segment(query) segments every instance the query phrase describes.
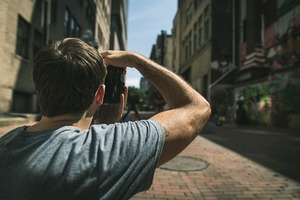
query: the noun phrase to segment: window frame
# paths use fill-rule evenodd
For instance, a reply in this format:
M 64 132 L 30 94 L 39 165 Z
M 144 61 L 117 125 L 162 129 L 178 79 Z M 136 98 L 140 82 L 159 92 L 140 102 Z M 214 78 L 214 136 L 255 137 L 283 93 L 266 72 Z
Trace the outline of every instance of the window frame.
M 18 15 L 17 29 L 16 44 L 16 55 L 18 55 L 26 59 L 29 59 L 29 49 L 30 31 L 30 23 L 25 20 L 21 15 Z M 24 30 L 25 29 L 27 30 Z

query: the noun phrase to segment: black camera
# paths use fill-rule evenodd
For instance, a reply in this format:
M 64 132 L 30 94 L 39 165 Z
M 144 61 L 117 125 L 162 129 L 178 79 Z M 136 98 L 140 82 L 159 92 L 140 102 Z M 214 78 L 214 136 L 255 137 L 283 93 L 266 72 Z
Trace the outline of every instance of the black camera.
M 124 91 L 125 82 L 124 79 L 124 68 L 112 66 L 111 65 L 107 67 L 107 74 L 105 78 L 105 88 L 104 103 L 111 104 L 120 103 L 120 97 L 121 95 Z

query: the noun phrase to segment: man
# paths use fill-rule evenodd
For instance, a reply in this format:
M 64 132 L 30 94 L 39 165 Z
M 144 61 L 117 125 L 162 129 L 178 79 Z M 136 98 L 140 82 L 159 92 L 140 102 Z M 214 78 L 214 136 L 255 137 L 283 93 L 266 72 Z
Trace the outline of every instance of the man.
M 9 132 L 0 139 L 0 199 L 52 199 L 128 199 L 135 194 L 150 187 L 155 169 L 176 156 L 196 137 L 210 115 L 210 108 L 206 100 L 179 77 L 152 61 L 136 53 L 121 51 L 109 51 L 99 54 L 95 49 L 78 39 L 68 38 L 43 48 L 36 56 L 33 67 L 33 77 L 40 103 L 43 118 L 33 126 L 23 126 Z M 143 75 L 161 92 L 171 109 L 160 113 L 148 120 L 122 123 L 91 125 L 95 111 L 100 112 L 97 116 L 101 119 L 109 121 L 116 121 L 120 119 L 124 105 L 126 93 L 122 95 L 120 106 L 116 113 L 102 106 L 105 90 L 104 79 L 106 72 L 105 65 L 124 67 L 128 66 L 136 68 Z

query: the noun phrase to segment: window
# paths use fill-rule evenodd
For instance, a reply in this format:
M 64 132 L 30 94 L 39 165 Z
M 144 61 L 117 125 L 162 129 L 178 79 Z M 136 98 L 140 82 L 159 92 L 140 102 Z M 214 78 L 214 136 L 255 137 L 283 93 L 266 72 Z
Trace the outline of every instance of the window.
M 186 23 L 188 24 L 190 21 L 194 13 L 194 4 L 192 3 L 191 2 L 186 11 Z
M 197 43 L 198 45 L 197 40 L 198 42 L 197 35 L 197 30 L 198 32 L 197 27 L 197 23 L 194 24 L 194 30 L 193 28 L 194 32 L 194 36 L 193 40 L 194 48 L 194 52 L 196 52 L 198 46 Z
M 40 10 L 42 10 L 43 1 L 42 3 L 43 0 L 36 0 L 36 7 Z
M 65 36 L 69 36 L 70 32 L 71 18 L 71 14 L 68 8 L 65 9 L 64 18 L 64 22 Z
M 29 23 L 28 23 L 20 16 L 18 16 L 18 26 L 17 35 L 16 52 L 17 54 L 25 58 L 28 58 L 28 54 L 29 38 L 29 31 L 30 27 Z
M 188 51 L 189 55 L 188 54 L 189 58 L 192 54 L 192 37 L 191 30 L 188 35 L 188 43 L 189 53 Z
M 194 0 L 195 8 L 196 8 L 200 7 L 203 1 L 204 0 Z
M 14 89 L 13 94 L 12 111 L 14 112 L 23 113 L 27 113 L 31 112 L 33 108 L 32 107 L 32 97 L 33 95 L 29 93 L 21 92 L 15 90 Z
M 89 0 L 85 1 L 85 11 L 86 17 L 90 25 L 92 30 L 94 30 L 95 26 L 95 16 L 96 16 L 95 12 L 96 12 L 94 8 L 95 6 L 92 2 L 94 1 L 87 1 Z
M 202 86 L 202 90 L 201 95 L 202 93 L 204 97 L 207 98 L 208 88 L 208 75 L 207 74 L 203 76 Z
M 188 46 L 185 38 L 184 44 L 185 52 L 184 56 L 186 57 L 184 57 L 186 61 L 188 57 Z
M 83 7 L 83 0 L 79 0 L 79 3 L 80 7 Z
M 198 44 L 198 47 L 201 47 L 203 43 L 203 27 L 202 29 L 203 23 L 203 18 L 201 14 L 200 17 L 198 19 L 198 42 L 197 40 Z
M 207 5 L 204 10 L 204 21 L 205 19 L 204 24 L 204 40 L 207 40 L 209 37 L 209 16 L 210 18 L 209 13 L 209 5 Z
M 172 31 L 173 31 L 173 35 L 175 39 L 177 36 L 177 28 L 175 24 Z
M 65 11 L 64 18 L 64 22 L 65 36 L 80 37 L 81 35 L 81 27 L 77 22 L 76 18 L 74 17 L 68 8 L 66 8 Z
M 42 48 L 43 44 L 43 38 L 41 33 L 37 30 L 35 30 L 34 32 L 34 36 L 33 51 L 33 55 L 35 56 L 38 51 Z
M 203 18 L 201 14 L 200 17 L 198 19 L 198 27 L 201 27 L 203 22 Z
M 74 17 L 71 18 L 70 29 L 70 36 L 75 36 L 76 34 L 76 21 Z
M 197 34 L 195 31 L 194 36 L 194 40 L 193 38 L 194 43 L 193 41 L 194 46 L 193 49 L 194 47 L 194 52 L 198 51 L 197 50 Z
M 76 25 L 76 37 L 81 37 L 81 27 L 77 22 Z
M 198 44 L 200 48 L 203 44 L 203 32 L 202 28 L 199 29 L 198 38 Z
M 207 5 L 204 11 L 204 17 L 207 18 L 209 14 L 209 5 Z
M 189 67 L 186 71 L 182 73 L 182 77 L 185 78 L 183 79 L 190 83 L 191 81 L 191 67 Z
M 172 53 L 174 54 L 172 56 L 173 60 L 173 70 L 175 68 L 174 64 L 176 59 L 176 47 L 174 47 L 174 49 Z
M 247 40 L 247 19 L 244 19 L 243 22 L 243 42 L 246 42 Z
M 204 40 L 205 40 L 209 38 L 209 20 L 207 19 L 204 24 Z
M 51 23 L 56 24 L 57 20 L 57 0 L 52 0 L 51 3 Z

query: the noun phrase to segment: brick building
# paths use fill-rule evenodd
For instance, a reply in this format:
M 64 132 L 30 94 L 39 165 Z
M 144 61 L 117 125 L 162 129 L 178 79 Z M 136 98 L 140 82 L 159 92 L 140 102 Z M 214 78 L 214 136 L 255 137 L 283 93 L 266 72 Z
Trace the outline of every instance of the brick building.
M 0 81 L 0 113 L 12 112 L 25 113 L 35 113 L 39 111 L 36 95 L 32 79 L 32 69 L 31 65 L 35 54 L 44 45 L 66 37 L 81 37 L 84 32 L 88 29 L 92 31 L 92 37 L 98 44 L 100 50 L 109 48 L 111 5 L 111 0 L 21 0 L 0 0 L 0 15 L 1 19 L 0 24 L 0 72 L 1 76 Z

